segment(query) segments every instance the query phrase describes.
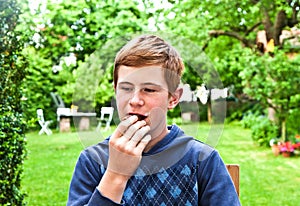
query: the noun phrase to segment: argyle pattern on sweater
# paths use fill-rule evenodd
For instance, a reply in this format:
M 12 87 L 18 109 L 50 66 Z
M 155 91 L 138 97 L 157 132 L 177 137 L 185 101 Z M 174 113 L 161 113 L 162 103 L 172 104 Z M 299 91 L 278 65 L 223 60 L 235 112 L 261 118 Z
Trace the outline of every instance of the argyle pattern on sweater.
M 174 206 L 174 202 L 177 205 L 185 205 L 187 206 L 198 205 L 198 198 L 197 177 L 196 170 L 195 166 L 186 164 L 184 165 L 177 165 L 167 169 L 159 171 L 157 174 L 151 175 L 146 175 L 146 173 L 140 169 L 137 171 L 137 175 L 132 178 L 131 179 L 125 192 L 123 197 L 127 205 L 144 206 L 156 205 L 163 206 Z
M 109 138 L 94 146 L 88 148 L 81 153 L 76 165 L 70 186 L 69 195 L 67 205 L 70 206 L 81 205 L 96 206 L 100 205 L 111 206 L 144 206 L 204 205 L 222 205 L 239 206 L 240 204 L 237 194 L 224 163 L 216 150 L 190 137 L 185 135 L 183 131 L 175 125 L 169 128 L 169 134 L 149 151 L 143 154 L 143 158 L 136 172 L 128 181 L 122 199 L 121 203 L 117 203 L 102 195 L 97 188 L 107 167 L 109 147 L 108 149 Z

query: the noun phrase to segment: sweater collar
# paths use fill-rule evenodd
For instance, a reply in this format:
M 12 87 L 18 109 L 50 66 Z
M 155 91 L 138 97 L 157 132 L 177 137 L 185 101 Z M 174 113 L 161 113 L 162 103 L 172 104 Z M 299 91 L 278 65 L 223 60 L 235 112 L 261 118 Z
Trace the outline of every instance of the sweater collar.
M 147 152 L 143 153 L 143 156 L 151 155 L 162 151 L 162 150 L 166 149 L 169 144 L 177 137 L 179 133 L 183 133 L 181 129 L 176 125 L 170 125 L 172 126 L 168 126 L 168 130 L 170 131 L 163 139 L 156 144 Z

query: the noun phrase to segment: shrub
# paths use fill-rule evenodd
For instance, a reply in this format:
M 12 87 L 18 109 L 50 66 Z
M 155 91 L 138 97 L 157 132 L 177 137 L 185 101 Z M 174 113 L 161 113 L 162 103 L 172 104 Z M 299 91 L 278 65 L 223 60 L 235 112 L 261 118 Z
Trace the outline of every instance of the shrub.
M 278 135 L 278 126 L 267 118 L 266 116 L 260 115 L 257 113 L 255 114 L 251 113 L 247 113 L 249 114 L 245 115 L 242 121 L 242 126 L 245 128 L 250 128 L 251 130 L 251 136 L 254 142 L 258 143 L 261 146 L 269 146 L 269 144 L 270 140 L 277 137 Z
M 19 10 L 14 0 L 0 0 L 0 72 L 0 137 L 0 205 L 23 205 L 24 194 L 20 190 L 20 181 L 23 168 L 23 162 L 26 153 L 25 146 L 25 134 L 26 125 L 22 118 L 21 96 L 20 86 L 25 74 L 25 66 L 23 57 L 20 54 L 22 47 L 18 34 L 14 31 L 18 21 Z
M 262 117 L 256 120 L 258 121 L 254 124 L 253 124 L 251 128 L 252 132 L 252 139 L 256 142 L 261 146 L 269 146 L 269 143 L 272 138 L 276 138 L 278 135 L 278 127 L 266 117 Z

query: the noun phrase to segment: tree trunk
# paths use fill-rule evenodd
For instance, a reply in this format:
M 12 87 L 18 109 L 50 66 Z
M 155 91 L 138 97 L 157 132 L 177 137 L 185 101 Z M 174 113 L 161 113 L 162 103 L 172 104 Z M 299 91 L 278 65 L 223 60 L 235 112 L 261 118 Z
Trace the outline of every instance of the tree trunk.
M 212 112 L 211 108 L 212 106 L 211 101 L 208 101 L 207 113 L 208 123 L 212 123 Z
M 284 119 L 286 118 L 282 119 L 281 126 L 281 137 L 284 142 L 287 141 L 286 132 L 286 119 Z
M 268 13 L 267 9 L 265 8 L 263 8 L 264 17 L 263 21 L 264 29 L 265 29 L 267 42 L 269 42 L 273 37 L 273 24 Z
M 281 42 L 280 41 L 280 36 L 282 32 L 282 31 L 287 24 L 288 21 L 287 18 L 286 14 L 284 10 L 281 10 L 277 13 L 276 18 L 274 24 L 271 20 L 270 17 L 266 8 L 264 8 L 264 11 L 265 17 L 263 21 L 264 28 L 266 32 L 267 43 L 268 42 L 272 39 L 274 40 L 274 45 L 276 46 L 280 46 Z
M 280 44 L 280 36 L 284 27 L 285 27 L 287 23 L 287 19 L 285 11 L 281 10 L 282 11 L 279 11 L 277 15 L 276 20 L 274 27 L 274 32 L 273 37 L 275 46 L 279 46 Z
M 272 122 L 276 122 L 276 112 L 274 108 L 270 107 L 268 109 L 268 119 L 272 121 Z

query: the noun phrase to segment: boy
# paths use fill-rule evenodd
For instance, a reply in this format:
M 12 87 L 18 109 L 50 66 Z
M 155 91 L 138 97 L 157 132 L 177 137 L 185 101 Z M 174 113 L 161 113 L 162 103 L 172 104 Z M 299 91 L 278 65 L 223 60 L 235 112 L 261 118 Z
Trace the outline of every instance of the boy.
M 176 125 L 167 126 L 167 111 L 177 105 L 182 94 L 182 89 L 178 87 L 184 67 L 183 63 L 177 51 L 160 37 L 153 35 L 142 35 L 127 43 L 116 55 L 114 69 L 114 86 L 119 117 L 121 121 L 111 136 L 102 142 L 83 151 L 78 159 L 70 186 L 69 196 L 67 205 L 183 205 L 240 205 L 238 197 L 233 184 L 225 166 L 217 151 L 207 145 L 188 136 Z

